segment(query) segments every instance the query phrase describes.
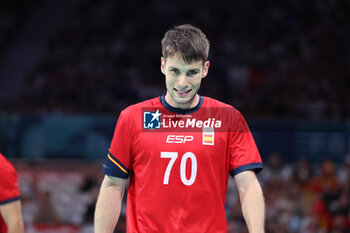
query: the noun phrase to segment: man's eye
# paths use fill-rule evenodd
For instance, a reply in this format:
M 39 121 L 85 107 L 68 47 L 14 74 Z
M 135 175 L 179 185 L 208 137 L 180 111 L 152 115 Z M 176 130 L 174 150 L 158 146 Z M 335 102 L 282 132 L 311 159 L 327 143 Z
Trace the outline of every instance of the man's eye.
M 175 74 L 179 74 L 179 70 L 177 69 L 171 69 L 171 71 L 170 69 L 171 73 Z
M 199 71 L 193 70 L 192 70 L 188 72 L 187 75 L 188 76 L 193 76 L 199 73 L 197 72 Z

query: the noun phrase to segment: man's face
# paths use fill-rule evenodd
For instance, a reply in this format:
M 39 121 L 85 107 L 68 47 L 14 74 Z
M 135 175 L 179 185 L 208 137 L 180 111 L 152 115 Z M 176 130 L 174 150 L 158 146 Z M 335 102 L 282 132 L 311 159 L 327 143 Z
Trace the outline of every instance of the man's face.
M 173 107 L 185 109 L 191 108 L 195 107 L 198 102 L 199 98 L 197 93 L 199 89 L 202 79 L 207 75 L 209 67 L 209 61 L 205 61 L 204 66 L 202 61 L 198 61 L 188 64 L 183 60 L 181 56 L 177 55 L 172 57 L 168 57 L 166 62 L 162 56 L 161 61 L 161 71 L 165 76 L 167 92 L 165 98 L 168 104 L 169 104 Z

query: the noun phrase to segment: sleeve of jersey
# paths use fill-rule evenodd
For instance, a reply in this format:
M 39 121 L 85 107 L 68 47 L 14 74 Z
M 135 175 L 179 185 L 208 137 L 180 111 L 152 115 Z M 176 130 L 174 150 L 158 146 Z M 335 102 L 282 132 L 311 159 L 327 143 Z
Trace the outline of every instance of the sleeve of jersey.
M 0 205 L 9 203 L 20 199 L 20 195 L 17 180 L 17 173 L 14 168 L 11 164 L 1 164 L 0 169 Z
M 234 129 L 232 133 L 230 149 L 230 175 L 234 176 L 244 171 L 252 170 L 256 173 L 260 172 L 263 168 L 263 166 L 261 158 L 253 137 L 245 120 L 240 112 L 239 115 L 237 125 Z
M 103 170 L 104 174 L 115 177 L 123 178 L 125 179 L 129 177 L 130 170 L 131 164 L 131 152 L 132 134 L 133 136 L 132 129 L 134 128 L 132 124 L 130 124 L 130 120 L 126 113 L 122 112 L 119 117 L 118 121 L 115 128 L 114 134 L 109 151 L 105 160 L 104 166 Z

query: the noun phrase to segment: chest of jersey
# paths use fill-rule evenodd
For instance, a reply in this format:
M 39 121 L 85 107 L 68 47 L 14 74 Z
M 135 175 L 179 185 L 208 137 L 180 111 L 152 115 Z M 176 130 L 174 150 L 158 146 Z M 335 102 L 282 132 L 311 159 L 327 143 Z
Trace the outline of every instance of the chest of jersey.
M 147 216 L 153 221 L 160 214 L 172 219 L 175 223 L 181 223 L 178 227 L 174 225 L 174 229 L 180 227 L 193 225 L 193 222 L 188 222 L 192 215 L 205 218 L 221 219 L 220 224 L 214 224 L 225 229 L 225 213 L 223 209 L 227 184 L 229 165 L 229 161 L 228 134 L 224 132 L 213 132 L 212 135 L 201 132 L 169 132 L 143 131 L 137 135 L 133 145 L 132 158 L 132 164 L 133 172 L 130 177 L 131 187 L 129 191 L 129 198 L 133 199 L 142 204 L 145 208 L 142 215 Z M 155 209 L 157 214 L 152 214 Z M 164 229 L 159 232 L 166 232 Z
M 190 186 L 201 180 L 207 180 L 217 175 L 224 176 L 228 173 L 228 169 L 229 149 L 227 145 L 228 135 L 224 132 L 171 132 L 148 132 L 146 131 L 139 134 L 134 142 L 133 151 L 132 150 L 133 158 L 132 162 L 135 174 L 140 174 L 153 173 L 154 182 L 165 185 L 170 185 L 172 184 Z

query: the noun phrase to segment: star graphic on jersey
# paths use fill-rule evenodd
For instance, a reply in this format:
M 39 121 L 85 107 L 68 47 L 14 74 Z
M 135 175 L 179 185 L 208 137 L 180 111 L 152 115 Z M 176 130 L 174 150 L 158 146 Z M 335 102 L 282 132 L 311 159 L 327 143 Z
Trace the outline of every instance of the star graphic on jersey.
M 152 123 L 155 119 L 159 119 L 157 118 L 162 114 L 160 113 L 159 112 L 159 108 L 155 113 L 151 113 L 151 114 L 153 117 L 151 121 Z

